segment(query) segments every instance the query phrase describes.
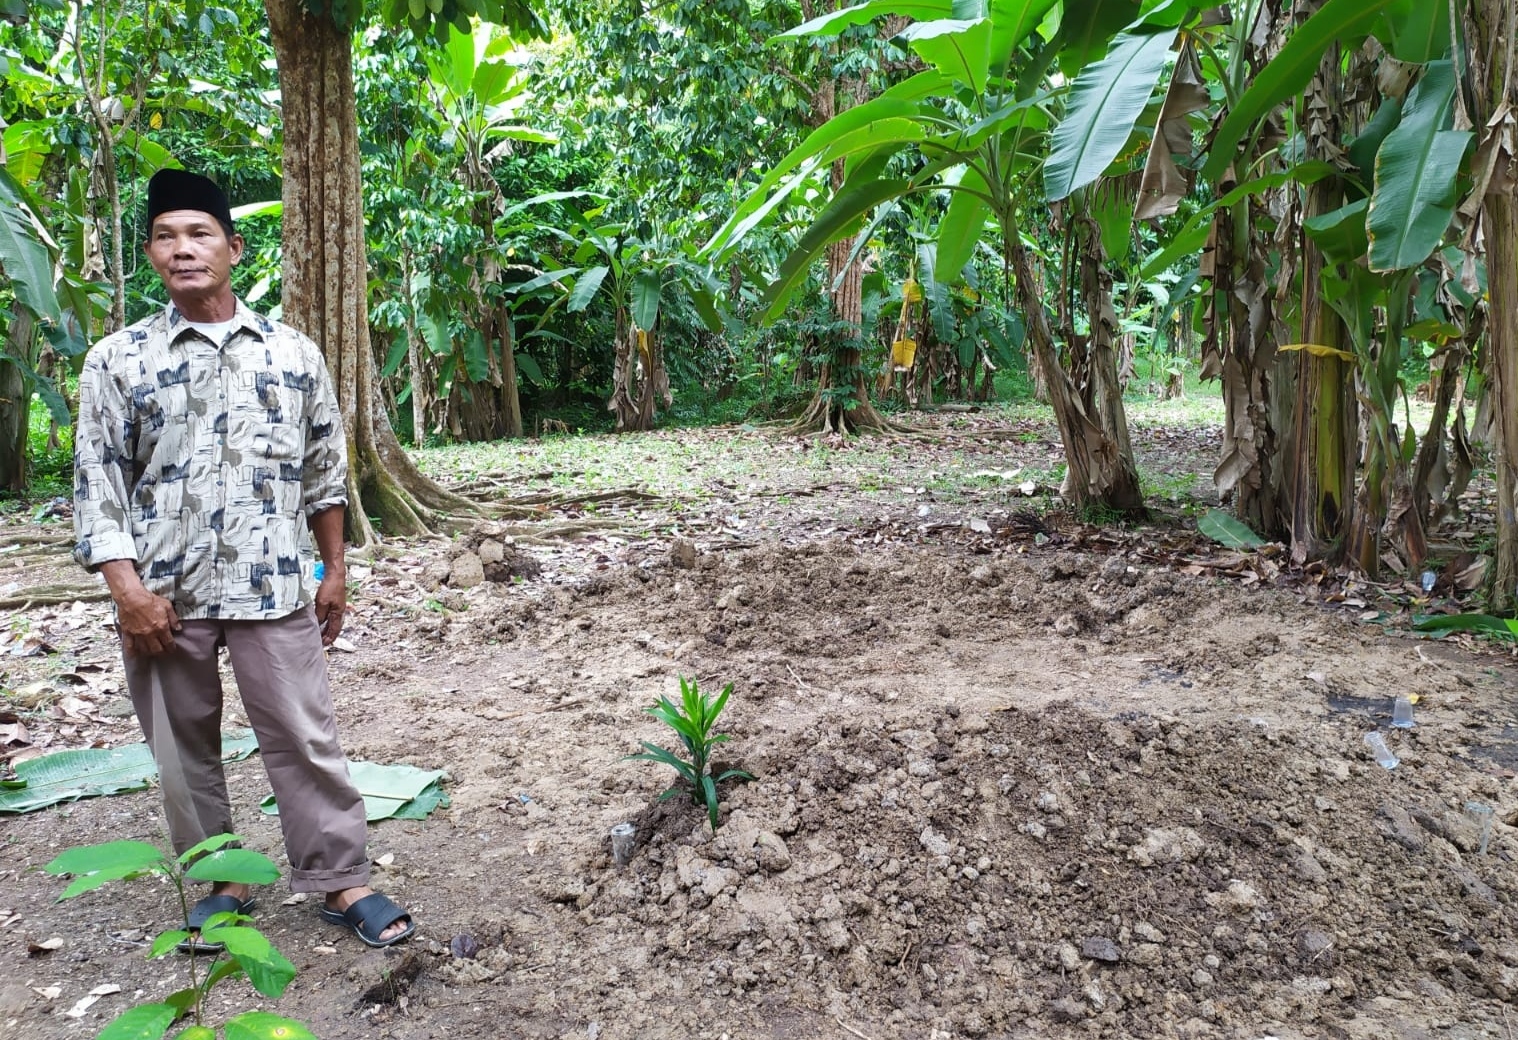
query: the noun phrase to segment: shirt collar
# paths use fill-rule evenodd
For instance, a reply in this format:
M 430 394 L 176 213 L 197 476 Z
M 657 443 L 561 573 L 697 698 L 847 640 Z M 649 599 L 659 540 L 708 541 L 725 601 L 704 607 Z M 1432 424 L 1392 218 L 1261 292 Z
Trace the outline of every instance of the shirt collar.
M 262 340 L 265 336 L 273 331 L 273 325 L 268 319 L 247 307 L 241 299 L 237 297 L 234 313 L 231 319 L 233 330 L 246 329 Z M 190 328 L 189 321 L 182 314 L 174 303 L 170 302 L 165 308 L 164 319 L 170 343 Z

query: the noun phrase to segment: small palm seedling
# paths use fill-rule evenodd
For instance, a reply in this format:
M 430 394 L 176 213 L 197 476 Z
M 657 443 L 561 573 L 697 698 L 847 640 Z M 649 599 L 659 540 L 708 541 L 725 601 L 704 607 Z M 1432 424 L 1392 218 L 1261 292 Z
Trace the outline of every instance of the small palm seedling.
M 658 762 L 671 766 L 679 775 L 679 780 L 660 796 L 663 800 L 688 790 L 694 804 L 706 807 L 713 831 L 718 827 L 718 785 L 730 779 L 752 780 L 752 776 L 743 770 L 729 769 L 716 776 L 711 775 L 711 753 L 714 746 L 729 739 L 727 734 L 713 732 L 715 724 L 733 689 L 731 682 L 714 698 L 700 692 L 696 681 L 680 677 L 681 705 L 662 697 L 646 711 L 673 729 L 683 744 L 688 758 L 682 758 L 666 749 L 646 741 L 640 742 L 645 752 L 626 756 L 631 759 Z
M 215 985 L 242 973 L 259 993 L 272 999 L 281 995 L 297 973 L 293 965 L 241 913 L 225 912 L 213 914 L 199 931 L 202 949 L 219 949 L 204 972 L 198 971 L 196 957 L 190 958 L 190 986 L 157 1001 L 139 1004 L 122 1013 L 99 1034 L 96 1040 L 160 1040 L 184 1017 L 193 1023 L 176 1034 L 178 1040 L 214 1040 L 218 1033 L 206 1021 L 208 995 Z M 185 928 L 166 931 L 157 937 L 148 956 L 155 958 L 169 954 L 191 937 L 186 880 L 266 885 L 279 877 L 278 867 L 261 853 L 227 846 L 239 839 L 232 835 L 218 835 L 200 843 L 173 860 L 151 844 L 135 841 L 119 841 L 70 849 L 41 868 L 50 874 L 74 876 L 58 900 L 72 898 L 116 880 L 153 876 L 165 877 L 176 887 Z M 238 1014 L 222 1023 L 228 1040 L 316 1040 L 302 1023 L 256 1009 Z

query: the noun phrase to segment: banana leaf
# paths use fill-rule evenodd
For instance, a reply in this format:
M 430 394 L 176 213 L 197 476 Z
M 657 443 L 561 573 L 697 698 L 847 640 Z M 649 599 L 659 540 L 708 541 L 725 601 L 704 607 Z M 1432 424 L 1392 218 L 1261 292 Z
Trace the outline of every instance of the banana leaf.
M 1447 632 L 1458 631 L 1490 633 L 1504 638 L 1518 639 L 1518 619 L 1502 618 L 1489 615 L 1472 613 L 1468 614 L 1428 616 L 1420 619 L 1413 624 L 1414 631 L 1425 632 Z
M 69 750 L 16 763 L 17 781 L 0 790 L 0 813 L 22 813 L 77 799 L 146 789 L 157 776 L 157 769 L 147 743 L 139 743 L 116 748 Z M 246 758 L 258 748 L 251 731 L 223 734 L 223 761 L 238 761 Z
M 1202 170 L 1202 178 L 1216 183 L 1223 171 L 1236 160 L 1236 147 L 1275 107 L 1306 88 L 1328 47 L 1338 42 L 1347 50 L 1356 46 L 1381 16 L 1397 0 L 1329 0 L 1295 30 L 1277 55 L 1255 77 L 1250 87 L 1233 107 L 1213 138 L 1208 159 Z
M 366 820 L 370 822 L 392 818 L 417 820 L 424 819 L 436 809 L 450 805 L 448 796 L 441 790 L 441 782 L 448 778 L 444 770 L 425 770 L 405 765 L 387 765 L 364 761 L 349 761 L 350 774 L 364 801 Z M 260 803 L 260 808 L 267 814 L 278 815 L 276 798 L 271 794 Z
M 1266 543 L 1246 525 L 1229 514 L 1221 510 L 1211 509 L 1198 520 L 1198 530 L 1208 537 L 1230 548 L 1242 550 L 1251 550 L 1262 546 Z
M 1457 180 L 1465 153 L 1474 135 L 1470 132 L 1446 129 L 1452 120 L 1456 80 L 1452 61 L 1430 62 L 1422 80 L 1411 90 L 1399 126 L 1384 139 L 1375 161 L 1375 185 L 1367 218 L 1371 270 L 1383 272 L 1411 268 L 1423 263 L 1439 245 L 1450 225 L 1458 201 Z
M 1176 36 L 1176 29 L 1147 35 L 1120 34 L 1104 58 L 1082 70 L 1072 86 L 1066 115 L 1052 134 L 1049 158 L 1045 165 L 1045 193 L 1049 201 L 1057 201 L 1095 180 L 1124 149 L 1140 114 L 1148 104 Z

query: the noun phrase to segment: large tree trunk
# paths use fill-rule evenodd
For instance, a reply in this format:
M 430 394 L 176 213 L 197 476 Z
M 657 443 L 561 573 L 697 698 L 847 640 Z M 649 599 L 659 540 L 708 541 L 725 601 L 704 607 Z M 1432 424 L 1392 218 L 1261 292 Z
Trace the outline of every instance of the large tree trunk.
M 1501 143 L 1484 199 L 1481 217 L 1490 292 L 1487 346 L 1488 389 L 1495 436 L 1495 482 L 1497 487 L 1496 558 L 1487 608 L 1503 613 L 1518 609 L 1518 158 L 1511 150 L 1518 119 L 1507 106 L 1518 106 L 1518 70 L 1512 66 L 1518 22 L 1511 0 L 1474 0 L 1467 12 L 1471 75 L 1477 97 L 1473 123 L 1487 128 L 1491 144 Z
M 279 72 L 284 124 L 283 189 L 283 315 L 286 322 L 310 336 L 323 350 L 336 387 L 347 433 L 350 469 L 347 517 L 349 539 L 360 547 L 376 540 L 375 521 L 385 534 L 412 535 L 429 532 L 434 510 L 469 508 L 469 503 L 448 493 L 420 473 L 395 436 L 378 391 L 367 316 L 367 266 L 350 34 L 326 18 L 306 14 L 299 0 L 265 0 Z
M 834 324 L 850 326 L 850 331 L 830 335 L 826 361 L 820 371 L 816 393 L 794 428 L 800 431 L 830 433 L 855 433 L 881 431 L 892 425 L 875 409 L 869 398 L 866 373 L 862 361 L 862 292 L 863 266 L 860 258 L 851 259 L 853 243 L 846 239 L 827 247 L 827 281 Z M 841 164 L 834 164 L 834 191 L 842 184 Z

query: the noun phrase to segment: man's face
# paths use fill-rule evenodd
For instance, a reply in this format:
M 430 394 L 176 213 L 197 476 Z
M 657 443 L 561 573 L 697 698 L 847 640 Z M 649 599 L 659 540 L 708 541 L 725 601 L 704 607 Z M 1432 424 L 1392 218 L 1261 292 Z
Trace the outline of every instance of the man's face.
M 198 301 L 209 302 L 230 294 L 230 267 L 241 257 L 244 243 L 241 236 L 234 234 L 229 238 L 217 220 L 209 214 L 194 210 L 177 210 L 160 214 L 154 219 L 146 249 L 149 260 L 175 302 Z

